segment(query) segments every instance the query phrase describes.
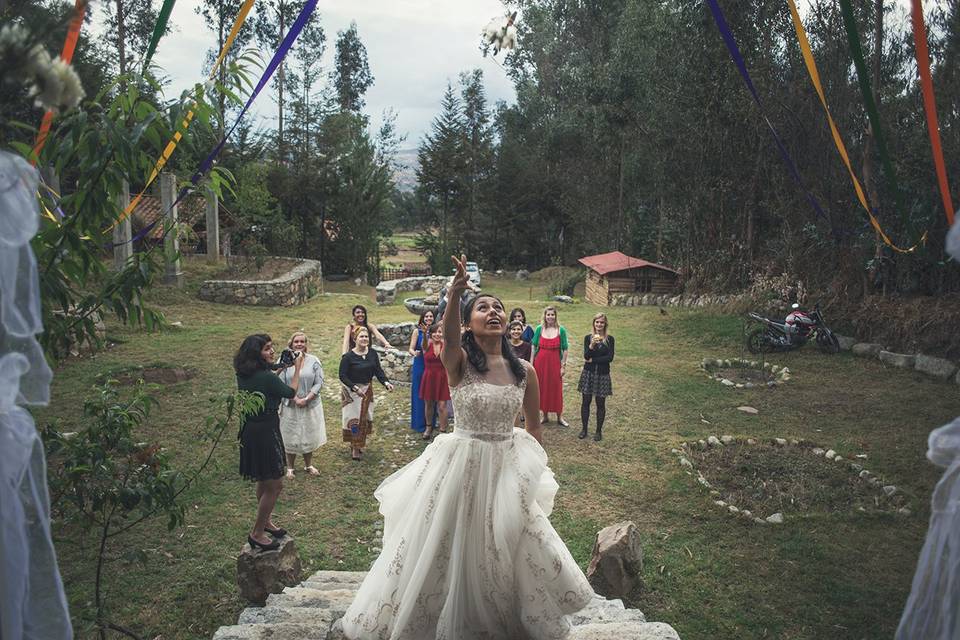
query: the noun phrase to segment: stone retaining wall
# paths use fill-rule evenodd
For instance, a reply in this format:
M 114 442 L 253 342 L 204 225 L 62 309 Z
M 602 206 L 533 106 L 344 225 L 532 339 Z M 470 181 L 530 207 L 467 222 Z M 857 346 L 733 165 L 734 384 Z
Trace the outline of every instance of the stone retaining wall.
M 314 260 L 300 259 L 291 271 L 279 278 L 267 281 L 209 280 L 202 283 L 199 293 L 199 299 L 218 303 L 263 306 L 294 306 L 303 303 L 320 291 L 322 274 L 321 263 Z
M 884 364 L 897 368 L 914 370 L 934 378 L 945 381 L 953 380 L 956 384 L 960 385 L 960 367 L 952 361 L 946 359 L 919 354 L 902 354 L 889 351 L 884 345 L 873 343 L 861 343 L 852 338 L 837 335 L 842 350 L 852 352 L 855 356 L 878 359 Z
M 416 322 L 404 322 L 402 323 L 390 323 L 378 324 L 377 328 L 392 346 L 401 350 L 406 351 L 409 346 L 410 339 L 416 329 Z
M 610 306 L 644 306 L 649 305 L 683 307 L 701 307 L 728 304 L 741 296 L 729 295 L 703 295 L 689 294 L 685 295 L 663 294 L 615 294 L 611 296 Z
M 435 290 L 442 288 L 449 278 L 448 276 L 423 276 L 384 281 L 379 283 L 376 288 L 376 300 L 378 305 L 389 305 L 394 303 L 397 292 L 413 291 L 427 288 L 431 288 Z

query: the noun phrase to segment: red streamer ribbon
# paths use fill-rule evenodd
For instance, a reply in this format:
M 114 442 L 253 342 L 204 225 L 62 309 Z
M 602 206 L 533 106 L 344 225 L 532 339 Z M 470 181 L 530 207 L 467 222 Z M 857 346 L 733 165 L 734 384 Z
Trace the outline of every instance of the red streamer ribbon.
M 936 108 L 935 98 L 930 69 L 926 30 L 922 9 L 921 0 L 912 0 L 912 7 L 911 14 L 915 44 L 915 52 L 920 78 L 928 131 L 931 143 L 932 153 L 945 212 L 950 227 L 954 222 L 954 212 L 943 155 Z

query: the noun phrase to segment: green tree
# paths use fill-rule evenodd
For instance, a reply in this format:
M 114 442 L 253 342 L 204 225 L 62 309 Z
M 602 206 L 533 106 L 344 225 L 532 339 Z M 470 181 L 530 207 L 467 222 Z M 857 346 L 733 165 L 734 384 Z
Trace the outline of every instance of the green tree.
M 356 23 L 352 22 L 347 30 L 338 32 L 338 37 L 336 43 L 334 69 L 331 77 L 335 93 L 341 110 L 359 113 L 365 104 L 363 96 L 373 83 L 374 79 L 369 68 L 366 49 L 359 36 Z
M 243 3 L 242 0 L 201 0 L 201 4 L 195 8 L 195 12 L 202 17 L 207 28 L 216 34 L 216 46 L 207 52 L 208 64 L 212 66 L 224 45 Z M 217 72 L 217 80 L 220 87 L 227 88 L 228 63 L 237 59 L 240 51 L 249 44 L 253 37 L 254 30 L 252 21 L 245 21 L 241 27 L 224 61 Z M 219 118 L 219 129 L 221 136 L 226 129 L 227 92 L 221 89 L 217 94 L 217 111 Z
M 437 264 L 431 264 L 435 272 L 446 271 L 446 256 L 461 248 L 449 246 L 448 232 L 454 216 L 454 205 L 461 201 L 465 191 L 463 179 L 465 171 L 465 160 L 463 150 L 463 142 L 465 138 L 465 126 L 461 102 L 449 81 L 441 103 L 441 111 L 434 119 L 428 132 L 419 146 L 417 176 L 420 190 L 435 212 L 433 220 L 440 228 L 440 247 L 436 255 Z

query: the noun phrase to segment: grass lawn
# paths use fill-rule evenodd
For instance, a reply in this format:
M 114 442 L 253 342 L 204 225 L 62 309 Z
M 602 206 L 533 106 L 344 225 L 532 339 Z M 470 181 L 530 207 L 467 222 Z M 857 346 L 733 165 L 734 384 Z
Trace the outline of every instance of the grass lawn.
M 645 556 L 642 585 L 628 600 L 652 619 L 671 623 L 685 640 L 762 638 L 851 639 L 892 637 L 905 601 L 929 515 L 928 497 L 940 473 L 924 459 L 927 433 L 960 413 L 959 388 L 844 354 L 825 357 L 811 348 L 770 358 L 790 368 L 794 379 L 775 390 L 734 390 L 707 379 L 696 369 L 701 358 L 741 356 L 743 329 L 740 319 L 701 311 L 607 308 L 617 347 L 604 441 L 577 440 L 579 354 L 574 351 L 565 383 L 571 429 L 546 426 L 545 447 L 561 487 L 551 521 L 585 569 L 597 529 L 631 519 L 642 532 Z M 198 377 L 157 389 L 159 404 L 142 436 L 168 447 L 181 467 L 192 469 L 206 452 L 196 437 L 212 395 L 235 387 L 231 357 L 245 334 L 266 331 L 282 342 L 296 329 L 305 328 L 331 382 L 335 381 L 342 330 L 353 304 L 366 303 L 374 322 L 412 321 L 400 294 L 394 306 L 375 307 L 371 288 L 329 282 L 325 294 L 296 309 L 237 307 L 202 302 L 195 298 L 200 279 L 213 271 L 199 262 L 187 261 L 187 288 L 155 287 L 148 300 L 183 327 L 150 334 L 108 323 L 108 335 L 118 343 L 93 357 L 68 361 L 56 371 L 50 406 L 37 412 L 38 423 L 59 419 L 66 431 L 83 429 L 80 410 L 98 374 L 140 364 L 163 362 L 198 370 Z M 219 625 L 233 624 L 243 606 L 235 582 L 235 561 L 255 514 L 253 487 L 237 477 L 237 450 L 231 434 L 199 486 L 190 491 L 187 525 L 170 533 L 159 519 L 114 539 L 105 584 L 111 619 L 152 639 L 208 638 Z M 714 435 L 803 438 L 844 455 L 868 454 L 867 467 L 912 496 L 913 516 L 826 511 L 797 514 L 785 507 L 786 525 L 760 527 L 723 515 L 669 452 L 682 441 Z M 409 391 L 401 386 L 391 395 L 378 388 L 376 427 L 362 464 L 353 463 L 339 437 L 339 408 L 332 383 L 323 393 L 329 441 L 314 458 L 323 475 L 315 479 L 300 471 L 281 496 L 276 519 L 296 537 L 306 573 L 321 569 L 364 570 L 375 557 L 377 510 L 372 492 L 383 477 L 418 454 L 424 446 L 408 427 Z M 92 599 L 93 537 L 85 539 L 57 524 L 54 534 L 79 638 L 93 637 L 84 616 Z M 523 306 L 534 324 L 544 305 L 543 285 L 484 275 L 485 289 L 502 295 L 508 307 Z M 561 307 L 560 318 L 577 345 L 598 308 L 583 303 Z M 126 549 L 143 549 L 149 558 L 146 567 L 123 559 Z M 758 408 L 758 416 L 736 410 L 744 404 Z

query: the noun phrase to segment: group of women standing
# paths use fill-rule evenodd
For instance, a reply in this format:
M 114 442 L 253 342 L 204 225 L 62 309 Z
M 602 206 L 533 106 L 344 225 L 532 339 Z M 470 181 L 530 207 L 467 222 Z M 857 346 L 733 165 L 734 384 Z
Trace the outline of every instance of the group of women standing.
M 541 322 L 535 329 L 528 324 L 524 310 L 516 307 L 511 311 L 507 333 L 511 347 L 518 358 L 533 363 L 540 385 L 540 400 L 541 422 L 547 425 L 551 413 L 555 414 L 559 425 L 565 427 L 570 425 L 563 417 L 563 381 L 569 349 L 567 330 L 559 323 L 557 307 L 549 306 L 544 309 Z M 450 391 L 441 361 L 443 346 L 442 326 L 437 322 L 434 311 L 428 310 L 420 314 L 415 330 L 411 335 L 408 352 L 412 356 L 410 425 L 413 430 L 422 433 L 425 440 L 429 440 L 437 429 L 442 433 L 448 431 Z M 579 438 L 586 438 L 591 404 L 596 403 L 596 431 L 593 439 L 601 441 L 605 410 L 605 398 L 613 393 L 610 378 L 610 363 L 614 356 L 614 338 L 607 333 L 608 321 L 604 313 L 594 316 L 591 334 L 584 335 L 584 365 L 577 389 L 582 394 L 581 411 L 582 428 Z M 354 320 L 344 331 L 344 350 L 354 347 L 350 332 L 359 327 L 368 327 L 368 334 L 376 337 L 387 347 L 387 342 L 376 328 L 366 324 L 366 310 L 358 305 L 353 312 Z
M 275 350 L 270 336 L 258 333 L 245 339 L 233 360 L 239 389 L 263 393 L 265 400 L 262 410 L 245 418 L 239 437 L 241 445 L 240 473 L 256 483 L 258 506 L 256 522 L 248 538 L 250 545 L 265 549 L 276 549 L 285 531 L 272 522 L 272 511 L 282 487 L 282 478 L 294 479 L 297 454 L 303 457 L 303 470 L 312 476 L 321 474 L 312 463 L 313 452 L 327 441 L 320 391 L 325 380 L 320 360 L 310 352 L 307 334 L 297 331 L 286 344 L 297 356 L 282 369 L 274 364 Z M 371 349 L 371 338 L 389 347 L 388 341 L 367 319 L 366 307 L 355 305 L 350 323 L 345 327 L 338 376 L 341 387 L 342 440 L 350 444 L 352 460 L 361 460 L 366 441 L 373 428 L 373 382 L 374 377 L 390 392 L 394 388 L 383 369 L 377 352 Z M 557 308 L 548 305 L 536 330 L 527 324 L 525 312 L 519 308 L 512 309 L 507 332 L 511 349 L 518 358 L 532 363 L 539 385 L 539 407 L 542 424 L 547 424 L 551 413 L 556 415 L 559 426 L 569 426 L 563 417 L 563 382 L 569 350 L 567 331 L 559 322 Z M 438 422 L 440 432 L 447 432 L 450 392 L 442 358 L 444 350 L 443 326 L 435 322 L 433 311 L 422 313 L 408 348 L 414 358 L 411 376 L 411 427 L 429 441 Z M 593 318 L 592 331 L 583 339 L 583 366 L 577 389 L 582 394 L 580 439 L 587 437 L 591 403 L 596 403 L 596 428 L 594 440 L 601 441 L 606 397 L 611 396 L 610 363 L 615 355 L 614 338 L 608 332 L 608 319 L 600 312 Z

